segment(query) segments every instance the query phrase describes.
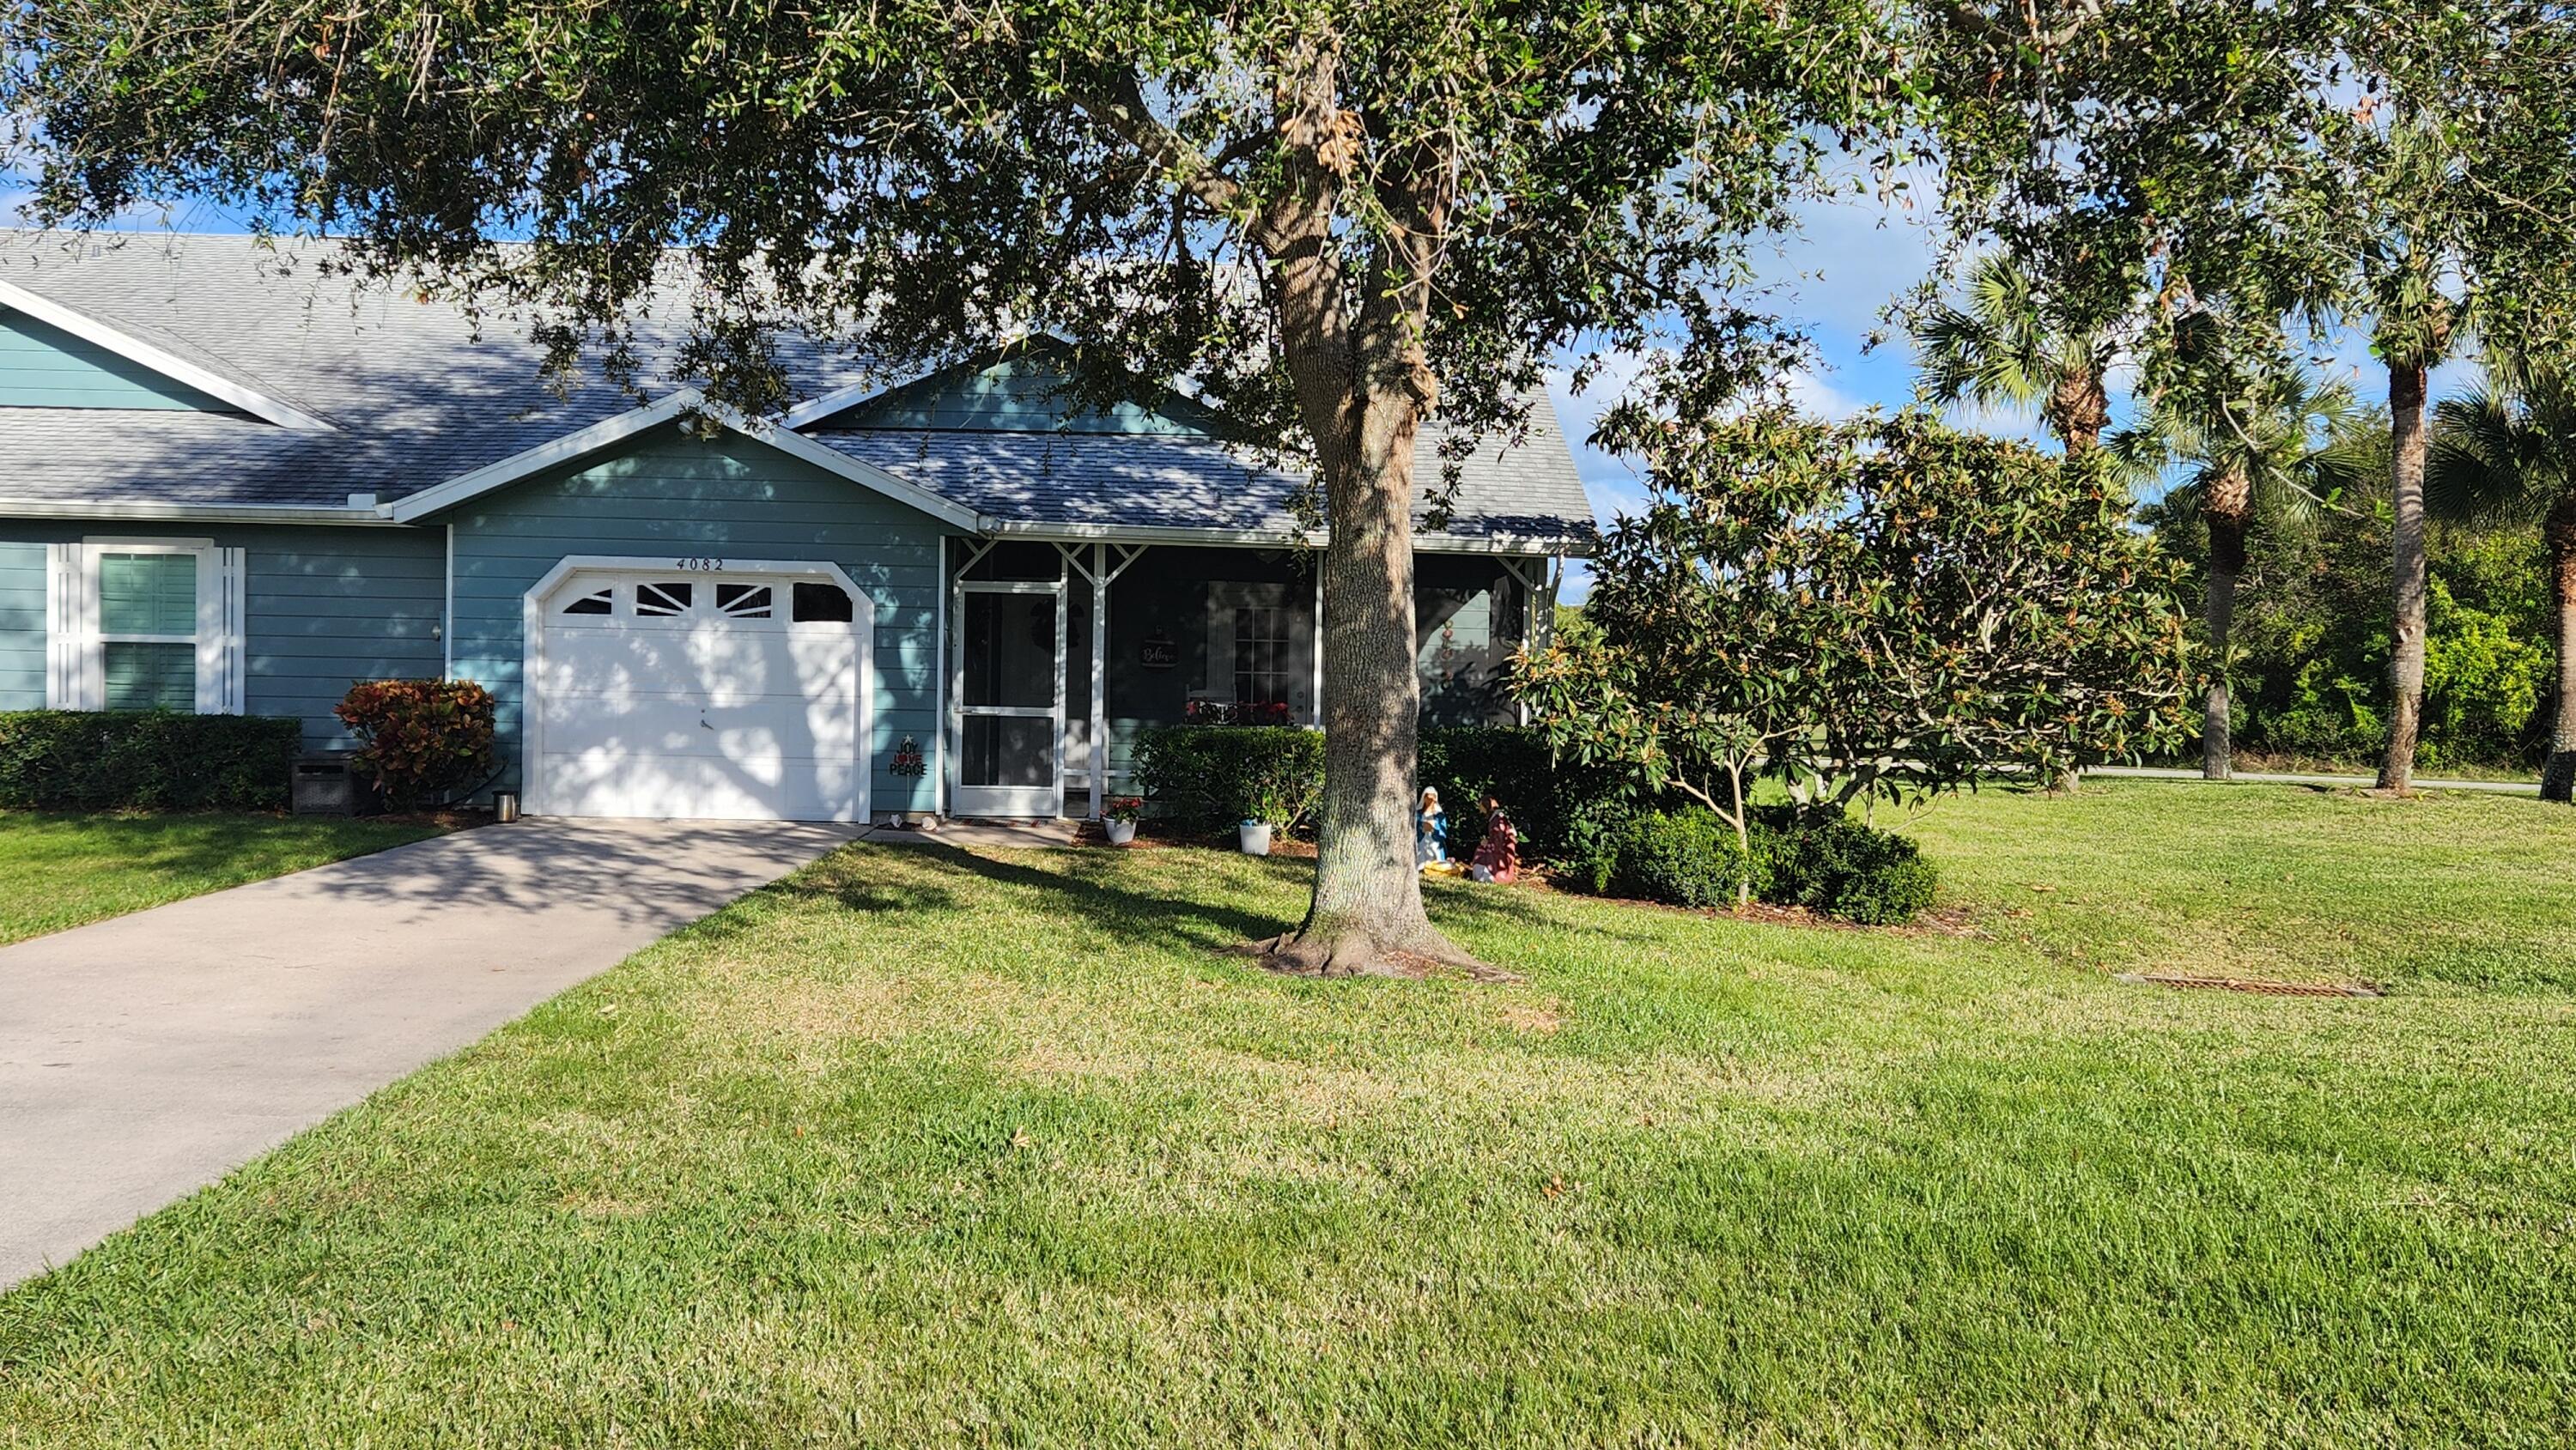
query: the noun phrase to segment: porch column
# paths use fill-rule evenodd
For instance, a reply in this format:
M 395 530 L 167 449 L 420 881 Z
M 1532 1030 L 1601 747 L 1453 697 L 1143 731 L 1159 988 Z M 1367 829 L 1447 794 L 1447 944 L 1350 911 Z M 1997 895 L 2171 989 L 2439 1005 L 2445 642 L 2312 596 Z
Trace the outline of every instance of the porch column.
M 1311 667 L 1310 716 L 1312 727 L 1321 730 L 1323 723 L 1323 667 L 1324 637 L 1323 618 L 1324 602 L 1322 560 L 1319 552 L 1310 556 L 1315 576 L 1312 633 L 1310 652 Z
M 1095 543 L 1092 547 L 1091 579 L 1093 590 L 1091 629 L 1090 762 L 1089 819 L 1103 819 L 1104 795 L 1108 766 L 1107 716 L 1105 706 L 1105 675 L 1109 572 L 1107 544 Z

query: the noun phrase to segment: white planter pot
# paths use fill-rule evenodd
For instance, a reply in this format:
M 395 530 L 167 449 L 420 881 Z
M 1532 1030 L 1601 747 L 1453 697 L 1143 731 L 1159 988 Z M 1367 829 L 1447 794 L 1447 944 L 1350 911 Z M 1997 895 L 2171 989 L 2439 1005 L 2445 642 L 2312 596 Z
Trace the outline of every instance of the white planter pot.
M 1257 856 L 1267 856 L 1270 852 L 1272 829 L 1270 824 L 1262 822 L 1242 822 L 1238 826 L 1240 850 L 1245 854 Z
M 1129 845 L 1134 840 L 1137 823 L 1132 820 L 1108 820 L 1103 823 L 1106 837 L 1110 845 L 1121 846 Z

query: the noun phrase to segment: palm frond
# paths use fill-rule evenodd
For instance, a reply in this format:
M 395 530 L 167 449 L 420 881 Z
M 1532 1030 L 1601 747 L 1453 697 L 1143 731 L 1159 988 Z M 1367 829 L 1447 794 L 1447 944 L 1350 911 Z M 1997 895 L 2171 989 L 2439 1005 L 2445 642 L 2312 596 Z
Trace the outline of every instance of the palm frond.
M 2490 525 L 2530 522 L 2546 511 L 2553 490 L 2541 485 L 2552 448 L 2576 448 L 2576 440 L 2554 441 L 2518 416 L 2506 393 L 2481 386 L 2435 405 L 2435 434 L 2428 450 L 2425 485 L 2427 511 L 2436 517 L 2467 524 Z

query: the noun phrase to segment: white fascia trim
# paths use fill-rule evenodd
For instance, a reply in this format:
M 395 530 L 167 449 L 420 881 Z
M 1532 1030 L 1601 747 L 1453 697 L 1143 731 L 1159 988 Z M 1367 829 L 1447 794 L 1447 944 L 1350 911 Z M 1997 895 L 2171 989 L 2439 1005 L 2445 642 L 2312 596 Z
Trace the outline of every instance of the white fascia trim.
M 1036 521 L 988 521 L 985 530 L 988 534 L 1048 540 L 1258 548 L 1322 547 L 1329 542 L 1328 530 L 1236 530 L 1202 527 L 1071 524 Z M 1579 551 L 1586 541 L 1550 537 L 1471 536 L 1425 533 L 1414 537 L 1417 552 L 1454 554 L 1546 556 Z
M 107 322 L 0 279 L 0 306 L 24 313 L 38 321 L 83 339 L 178 383 L 232 405 L 275 425 L 306 431 L 337 431 L 334 425 L 269 394 L 248 387 L 119 330 Z
M 611 417 L 574 432 L 478 468 L 379 508 L 395 523 L 408 523 L 516 482 L 555 465 L 571 461 L 656 427 L 703 403 L 702 395 L 696 388 L 684 388 L 656 402 Z
M 388 525 L 394 522 L 375 507 L 356 508 L 317 506 L 236 504 L 202 505 L 179 503 L 0 499 L 0 517 L 90 520 L 132 520 L 210 523 L 303 523 L 341 525 Z
M 747 418 L 732 409 L 709 403 L 700 390 L 690 386 L 643 406 L 448 480 L 378 509 L 395 523 L 411 523 L 556 466 L 590 455 L 693 412 L 726 428 L 845 479 L 884 494 L 967 532 L 979 532 L 984 524 L 983 516 L 872 464 L 842 454 L 779 425 Z
M 876 465 L 854 458 L 806 437 L 783 424 L 745 418 L 729 409 L 709 406 L 700 410 L 728 428 L 836 475 L 887 495 L 968 533 L 983 531 L 988 523 L 984 516 L 939 494 L 908 481 Z

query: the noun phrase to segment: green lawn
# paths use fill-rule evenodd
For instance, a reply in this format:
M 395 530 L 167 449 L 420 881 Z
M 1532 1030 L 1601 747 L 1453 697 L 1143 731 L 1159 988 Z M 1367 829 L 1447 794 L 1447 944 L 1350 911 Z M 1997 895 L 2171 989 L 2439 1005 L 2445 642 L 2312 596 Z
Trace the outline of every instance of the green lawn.
M 436 835 L 440 828 L 415 822 L 242 814 L 133 815 L 0 812 L 0 943 L 11 942 Z
M 2103 787 L 2068 802 L 1990 791 L 1914 822 L 1981 935 L 1789 929 L 1501 888 L 1441 884 L 1434 909 L 1462 942 L 1527 974 L 1524 985 L 1277 980 L 1217 953 L 1298 910 L 1300 863 L 1179 850 L 967 856 L 947 850 L 854 847 L 688 931 L 0 1301 L 0 1443 L 56 1445 L 1578 1444 L 2566 1444 L 2576 1433 L 2575 812 L 2495 797 L 2381 802 L 2287 790 Z M 2292 1001 L 2122 984 L 2113 972 L 2153 967 L 2374 978 L 2390 997 Z

